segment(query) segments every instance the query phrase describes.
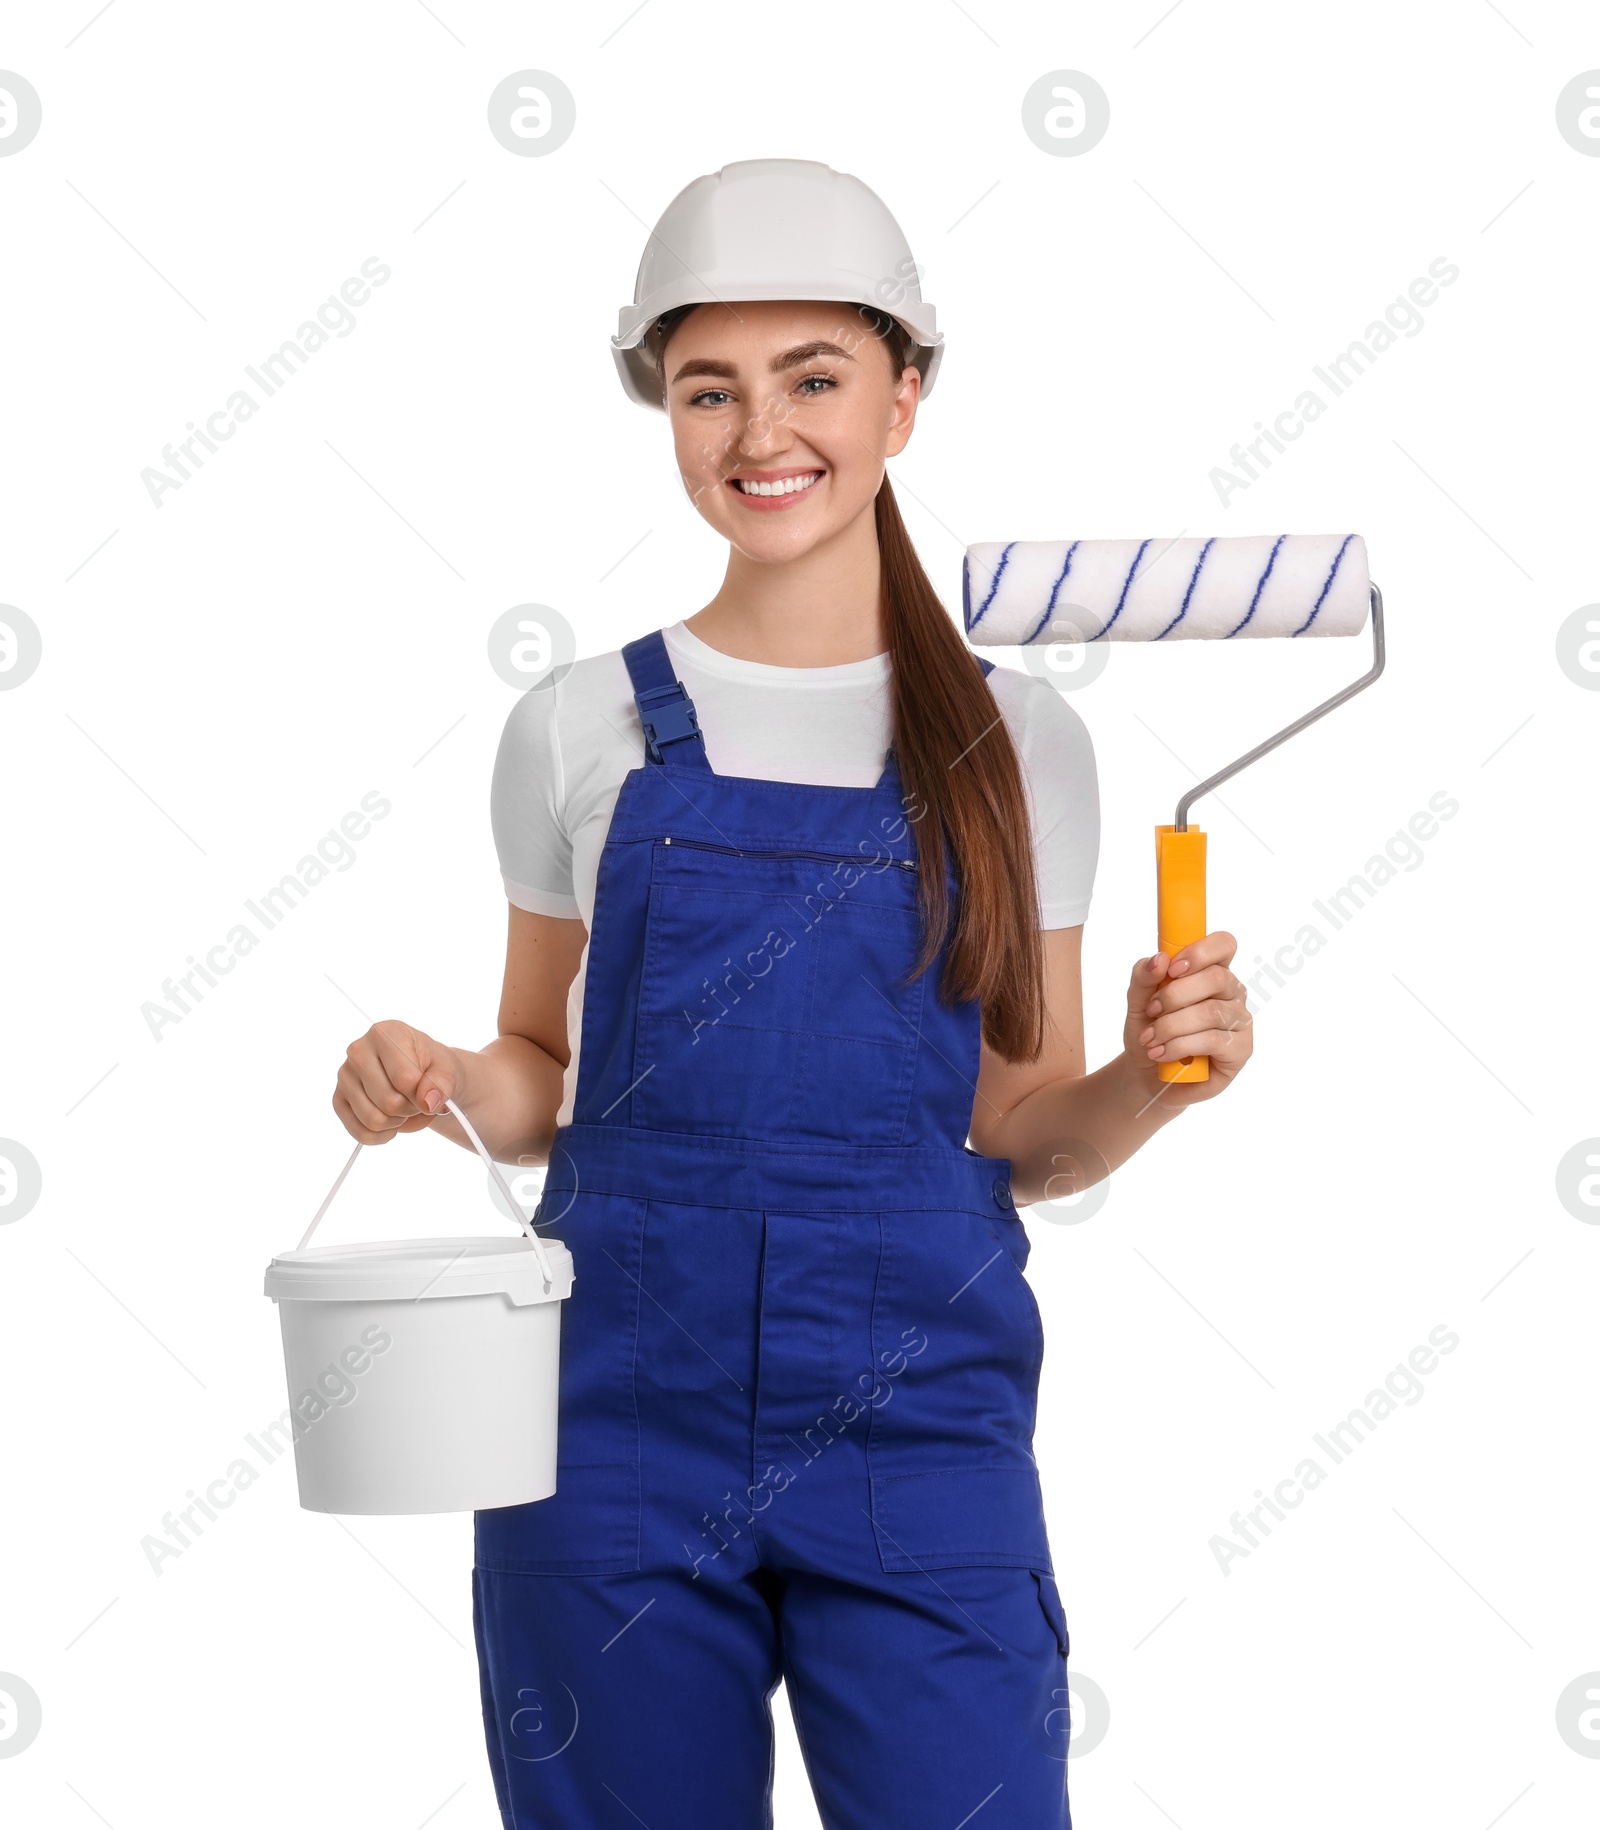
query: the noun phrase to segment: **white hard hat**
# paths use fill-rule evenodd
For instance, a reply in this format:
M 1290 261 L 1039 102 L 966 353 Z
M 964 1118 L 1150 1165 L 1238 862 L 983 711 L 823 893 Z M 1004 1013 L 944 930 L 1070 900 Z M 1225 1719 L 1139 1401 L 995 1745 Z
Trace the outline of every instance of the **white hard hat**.
M 634 301 L 621 309 L 612 351 L 625 389 L 640 404 L 665 410 L 659 378 L 643 342 L 651 326 L 666 310 L 690 304 L 786 299 L 847 302 L 876 307 L 899 321 L 916 342 L 911 359 L 922 375 L 922 393 L 930 392 L 943 348 L 933 306 L 921 300 L 918 272 L 905 237 L 884 202 L 862 181 L 814 160 L 756 159 L 734 162 L 692 181 L 667 206 L 649 240 L 638 270 Z

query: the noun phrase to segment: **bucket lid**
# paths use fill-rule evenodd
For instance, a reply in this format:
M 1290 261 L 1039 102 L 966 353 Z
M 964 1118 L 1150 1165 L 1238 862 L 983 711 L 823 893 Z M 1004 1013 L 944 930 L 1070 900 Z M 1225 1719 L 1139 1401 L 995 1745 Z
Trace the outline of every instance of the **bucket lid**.
M 574 1277 L 571 1253 L 559 1240 L 541 1240 L 553 1277 L 548 1291 L 534 1244 L 530 1239 L 476 1236 L 408 1240 L 290 1250 L 274 1256 L 265 1273 L 264 1292 L 273 1300 L 402 1300 L 504 1293 L 517 1306 L 564 1299 L 570 1292 Z

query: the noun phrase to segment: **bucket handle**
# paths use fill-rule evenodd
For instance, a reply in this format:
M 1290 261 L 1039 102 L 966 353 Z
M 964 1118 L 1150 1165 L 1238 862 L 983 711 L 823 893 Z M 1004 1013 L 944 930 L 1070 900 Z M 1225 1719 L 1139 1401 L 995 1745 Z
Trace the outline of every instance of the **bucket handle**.
M 543 1242 L 524 1217 L 520 1203 L 513 1194 L 499 1167 L 462 1109 L 453 1099 L 446 1098 L 443 1105 L 457 1118 L 530 1242 L 541 1271 L 546 1292 L 553 1287 L 554 1278 Z M 357 1159 L 365 1147 L 359 1140 L 296 1248 L 301 1251 L 306 1247 Z

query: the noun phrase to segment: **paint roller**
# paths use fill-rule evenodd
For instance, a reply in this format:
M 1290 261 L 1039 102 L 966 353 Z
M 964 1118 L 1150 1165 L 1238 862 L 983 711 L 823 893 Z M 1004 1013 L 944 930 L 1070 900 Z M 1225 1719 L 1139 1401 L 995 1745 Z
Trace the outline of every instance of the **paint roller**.
M 963 614 L 968 639 L 977 646 L 1045 646 L 1105 641 L 1162 641 L 1358 635 L 1371 619 L 1373 663 L 1364 675 L 1181 796 L 1172 825 L 1156 827 L 1158 948 L 1169 956 L 1206 933 L 1205 832 L 1187 822 L 1191 804 L 1373 683 L 1383 671 L 1385 656 L 1381 592 L 1370 580 L 1364 541 L 1352 534 L 1116 540 L 980 543 L 968 547 L 963 566 Z M 1207 1056 L 1158 1063 L 1159 1077 L 1170 1083 L 1208 1079 Z

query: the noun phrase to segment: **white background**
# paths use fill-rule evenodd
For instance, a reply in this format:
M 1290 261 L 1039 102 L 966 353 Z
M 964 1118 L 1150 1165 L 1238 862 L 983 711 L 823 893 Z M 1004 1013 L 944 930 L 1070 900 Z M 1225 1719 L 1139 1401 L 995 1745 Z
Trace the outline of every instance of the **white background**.
M 1600 59 L 1593 9 L 1554 0 L 1049 6 L 535 8 L 463 4 L 84 5 L 14 11 L 0 57 L 42 95 L 43 131 L 0 169 L 7 341 L 0 594 L 42 629 L 43 665 L 0 705 L 8 873 L 0 1127 L 43 1165 L 38 1206 L 0 1233 L 5 1557 L 0 1662 L 43 1699 L 39 1739 L 0 1769 L 0 1811 L 23 1825 L 494 1823 L 469 1622 L 470 1516 L 342 1521 L 299 1510 L 286 1457 L 157 1577 L 140 1544 L 284 1408 L 282 1360 L 262 1268 L 297 1239 L 346 1152 L 328 1100 L 345 1045 L 375 1017 L 398 1016 L 465 1047 L 492 1035 L 506 922 L 487 820 L 490 762 L 513 692 L 486 663 L 487 629 L 512 604 L 556 606 L 591 654 L 697 609 L 716 587 L 725 550 L 684 501 L 662 420 L 624 397 L 607 346 L 649 226 L 684 182 L 737 157 L 818 157 L 871 183 L 904 224 L 949 343 L 942 373 L 893 479 L 928 569 L 955 610 L 963 545 L 997 538 L 1360 530 L 1388 603 L 1391 661 L 1381 683 L 1206 806 L 1213 920 L 1268 955 L 1441 790 L 1460 810 L 1258 1015 L 1257 1060 L 1228 1097 L 1182 1117 L 1115 1177 L 1102 1211 L 1075 1225 L 1034 1216 L 1031 1272 L 1048 1335 L 1038 1446 L 1076 1669 L 1109 1699 L 1105 1738 L 1068 1770 L 1082 1830 L 1259 1823 L 1562 1827 L 1595 1821 L 1600 1770 L 1557 1734 L 1557 1696 L 1600 1663 L 1593 1458 L 1600 1233 L 1557 1200 L 1557 1162 L 1599 1128 L 1594 1077 L 1592 760 L 1600 701 L 1557 668 L 1556 630 L 1600 593 L 1593 542 L 1597 160 L 1556 132 L 1556 95 Z M 1128 965 L 1152 945 L 1151 829 L 1186 786 L 1363 669 L 1362 643 L 1121 649 L 1076 697 L 1100 762 L 1105 837 L 1084 956 L 1091 1058 L 1115 1050 Z M 492 1229 L 479 1167 L 429 1136 L 363 1159 L 328 1224 L 333 1239 Z M 140 1010 L 372 789 L 393 806 L 337 872 L 159 1042 Z M 1272 469 L 1222 507 L 1207 474 L 1443 255 L 1461 276 Z M 393 278 L 196 476 L 154 508 L 139 477 L 373 255 Z M 1398 1412 L 1226 1575 L 1209 1544 L 1441 1323 L 1461 1342 Z M 522 69 L 554 71 L 576 96 L 577 131 L 549 157 L 513 157 L 486 129 L 489 92 Z M 1022 131 L 1024 92 L 1057 69 L 1089 72 L 1111 97 L 1110 132 L 1083 156 L 1050 157 Z M 786 1721 L 776 1808 L 786 1830 L 817 1822 Z

